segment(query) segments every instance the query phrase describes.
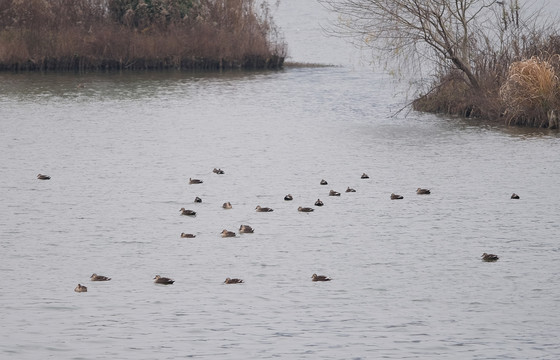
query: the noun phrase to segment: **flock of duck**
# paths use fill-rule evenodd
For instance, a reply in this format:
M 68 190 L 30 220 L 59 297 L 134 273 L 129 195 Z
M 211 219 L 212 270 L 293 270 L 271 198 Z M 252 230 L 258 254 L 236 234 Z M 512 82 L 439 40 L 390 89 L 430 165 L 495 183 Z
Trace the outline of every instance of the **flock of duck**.
M 155 284 L 170 285 L 175 282 L 173 279 L 156 275 L 153 279 Z M 485 252 L 481 256 L 483 262 L 495 262 L 500 258 L 494 254 L 489 254 Z M 90 277 L 90 281 L 110 281 L 112 278 L 94 273 Z M 313 274 L 311 278 L 314 282 L 330 281 L 329 276 Z M 253 233 L 254 229 L 250 225 L 242 224 L 239 228 L 239 233 Z M 244 283 L 244 280 L 237 278 L 231 278 L 227 277 L 224 282 L 226 284 L 239 284 Z M 187 216 L 196 216 L 196 211 L 183 208 L 180 208 L 180 214 Z M 221 232 L 221 236 L 225 238 L 237 236 L 235 232 L 225 229 Z M 416 193 L 419 195 L 430 195 L 432 190 L 424 188 L 417 188 Z M 271 208 L 257 205 L 254 211 L 261 212 L 270 212 L 275 211 Z M 87 292 L 87 287 L 79 283 L 74 290 L 76 292 Z M 313 212 L 314 208 L 298 206 L 298 212 Z M 405 198 L 401 195 L 393 193 L 389 196 L 391 200 L 399 200 Z M 189 184 L 202 184 L 204 180 L 189 178 Z M 51 180 L 50 176 L 43 174 L 38 174 L 36 179 L 43 180 Z M 188 233 L 181 233 L 180 238 L 194 238 L 196 235 Z M 225 209 L 232 209 L 231 202 L 226 202 L 221 206 Z M 340 196 L 341 194 L 331 189 L 328 196 Z M 293 195 L 287 194 L 284 198 L 285 201 L 293 201 Z M 318 198 L 314 205 L 319 207 L 325 204 Z M 214 168 L 213 172 L 217 174 L 225 174 L 223 170 Z M 513 193 L 510 199 L 520 199 L 519 195 Z M 195 203 L 201 203 L 202 199 L 197 196 L 194 200 Z M 360 179 L 370 179 L 367 174 L 363 173 Z M 348 187 L 345 192 L 356 192 L 355 189 Z M 322 179 L 319 185 L 328 185 L 327 181 Z

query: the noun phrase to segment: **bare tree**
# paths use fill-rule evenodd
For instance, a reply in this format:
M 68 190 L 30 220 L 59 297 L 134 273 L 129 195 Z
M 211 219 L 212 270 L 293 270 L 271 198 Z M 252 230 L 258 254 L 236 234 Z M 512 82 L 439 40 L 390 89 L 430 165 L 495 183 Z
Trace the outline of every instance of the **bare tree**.
M 324 6 L 339 14 L 338 20 L 333 29 L 336 34 L 351 36 L 363 45 L 379 49 L 387 55 L 396 57 L 404 53 L 413 53 L 435 61 L 438 66 L 451 66 L 463 73 L 465 82 L 472 88 L 478 89 L 480 85 L 472 59 L 472 54 L 478 46 L 485 47 L 496 38 L 499 42 L 500 31 L 504 31 L 503 21 L 504 13 L 504 1 L 492 0 L 319 0 Z M 518 0 L 509 0 L 510 9 L 519 9 Z

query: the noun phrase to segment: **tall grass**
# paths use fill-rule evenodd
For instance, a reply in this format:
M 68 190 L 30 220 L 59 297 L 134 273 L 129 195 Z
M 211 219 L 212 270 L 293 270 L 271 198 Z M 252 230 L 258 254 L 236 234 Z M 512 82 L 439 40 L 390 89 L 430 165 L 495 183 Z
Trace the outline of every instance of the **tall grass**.
M 93 70 L 156 69 L 213 69 L 252 68 L 281 68 L 287 51 L 285 45 L 278 35 L 266 6 L 258 8 L 253 0 L 200 0 L 187 16 L 170 21 L 167 17 L 151 22 L 144 22 L 141 27 L 135 24 L 118 22 L 109 11 L 107 0 L 0 0 L 0 70 L 84 71 Z

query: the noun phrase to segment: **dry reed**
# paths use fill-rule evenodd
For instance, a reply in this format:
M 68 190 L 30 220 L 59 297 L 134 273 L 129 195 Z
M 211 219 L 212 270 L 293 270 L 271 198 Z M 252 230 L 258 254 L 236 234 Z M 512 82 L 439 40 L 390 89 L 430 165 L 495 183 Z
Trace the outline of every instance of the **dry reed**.
M 559 84 L 558 77 L 550 61 L 540 59 L 535 57 L 526 60 L 514 62 L 510 65 L 507 78 L 500 90 L 500 96 L 505 106 L 506 123 L 510 124 L 543 127 L 553 127 L 554 124 L 549 124 L 549 120 L 555 121 L 551 117 L 551 111 L 555 111 L 558 107 L 559 103 Z
M 105 0 L 31 0 L 27 1 L 13 0 L 0 0 L 0 70 L 83 71 L 93 70 L 158 69 L 206 69 L 210 70 L 244 68 L 281 68 L 285 57 L 285 44 L 275 34 L 276 29 L 268 12 L 258 11 L 254 0 L 201 0 L 196 2 L 197 6 L 190 8 L 188 16 L 159 16 L 129 24 L 117 22 L 112 14 L 108 13 Z M 160 0 L 162 12 L 169 13 L 163 6 L 181 2 Z

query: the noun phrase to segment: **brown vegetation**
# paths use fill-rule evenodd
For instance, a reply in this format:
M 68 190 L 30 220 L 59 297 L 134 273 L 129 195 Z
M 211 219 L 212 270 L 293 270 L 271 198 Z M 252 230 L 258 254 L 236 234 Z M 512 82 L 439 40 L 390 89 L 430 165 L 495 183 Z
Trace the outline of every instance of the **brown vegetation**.
M 93 70 L 184 69 L 226 69 L 241 68 L 276 69 L 282 67 L 286 51 L 269 14 L 266 3 L 258 9 L 253 0 L 47 0 L 0 0 L 0 70 L 83 71 Z

